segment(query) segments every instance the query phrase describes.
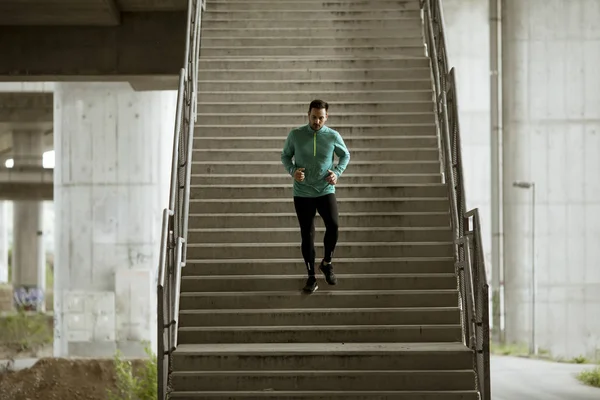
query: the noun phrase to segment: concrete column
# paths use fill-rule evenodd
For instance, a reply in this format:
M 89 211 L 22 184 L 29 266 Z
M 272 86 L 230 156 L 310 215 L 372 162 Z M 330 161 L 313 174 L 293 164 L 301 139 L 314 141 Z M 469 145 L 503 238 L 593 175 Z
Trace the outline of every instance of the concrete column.
M 14 299 L 15 307 L 26 310 L 45 311 L 44 297 L 45 289 L 45 255 L 43 241 L 43 215 L 42 202 L 33 200 L 14 201 L 13 210 L 13 251 L 12 255 Z M 14 168 L 42 168 L 43 140 L 43 131 L 38 129 L 30 129 L 26 130 L 13 130 L 12 134 L 13 140 L 13 148 Z
M 8 226 L 7 203 L 4 201 L 0 201 L 0 284 L 4 284 L 8 283 L 8 251 L 9 247 L 8 236 Z
M 597 72 L 600 59 L 600 3 L 596 1 L 578 0 L 535 1 L 505 0 L 503 12 L 503 106 L 504 140 L 503 144 L 505 296 L 506 306 L 506 340 L 529 343 L 534 326 L 538 347 L 548 349 L 554 356 L 571 357 L 581 355 L 599 358 L 600 340 L 600 270 L 597 263 L 600 258 L 600 196 L 600 90 L 600 76 Z M 537 271 L 536 325 L 531 323 L 532 215 L 532 199 L 530 191 L 513 187 L 513 181 L 534 181 L 536 186 L 535 263 Z
M 54 124 L 56 166 L 54 179 L 56 236 L 55 281 L 55 356 L 111 356 L 117 348 L 131 356 L 143 355 L 142 341 L 150 341 L 155 349 L 156 327 L 156 272 L 158 261 L 162 209 L 167 206 L 173 130 L 176 102 L 176 92 L 134 92 L 127 84 L 109 83 L 57 83 L 55 89 L 55 105 Z

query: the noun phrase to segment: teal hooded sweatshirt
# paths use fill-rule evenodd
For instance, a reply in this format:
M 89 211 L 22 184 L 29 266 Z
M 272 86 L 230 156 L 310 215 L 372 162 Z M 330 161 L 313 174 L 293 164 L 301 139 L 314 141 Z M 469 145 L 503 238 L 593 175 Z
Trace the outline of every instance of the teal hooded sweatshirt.
M 305 179 L 302 183 L 294 180 L 293 193 L 294 197 L 318 197 L 335 193 L 335 186 L 328 183 L 326 179 L 329 170 L 333 171 L 339 178 L 347 167 L 350 159 L 350 154 L 340 134 L 324 125 L 319 131 L 315 131 L 308 125 L 293 129 L 289 134 L 285 142 L 281 156 L 282 162 L 286 170 L 292 177 L 297 169 L 304 168 Z M 334 168 L 334 154 L 340 158 L 338 164 Z

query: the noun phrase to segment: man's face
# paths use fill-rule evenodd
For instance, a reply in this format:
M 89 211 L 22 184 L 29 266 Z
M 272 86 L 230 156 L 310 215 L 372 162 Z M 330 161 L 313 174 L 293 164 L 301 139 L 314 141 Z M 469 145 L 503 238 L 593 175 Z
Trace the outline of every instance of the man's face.
M 321 109 L 312 108 L 309 113 L 309 123 L 312 129 L 316 131 L 320 130 L 325 124 L 328 118 L 327 110 Z

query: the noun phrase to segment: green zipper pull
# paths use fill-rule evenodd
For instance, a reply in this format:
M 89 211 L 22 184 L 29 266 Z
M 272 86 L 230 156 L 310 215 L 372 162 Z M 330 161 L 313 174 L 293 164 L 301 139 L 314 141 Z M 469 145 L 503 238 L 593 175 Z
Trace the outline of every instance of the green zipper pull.
M 314 144 L 313 148 L 314 146 L 313 156 L 316 157 L 316 131 L 314 134 Z

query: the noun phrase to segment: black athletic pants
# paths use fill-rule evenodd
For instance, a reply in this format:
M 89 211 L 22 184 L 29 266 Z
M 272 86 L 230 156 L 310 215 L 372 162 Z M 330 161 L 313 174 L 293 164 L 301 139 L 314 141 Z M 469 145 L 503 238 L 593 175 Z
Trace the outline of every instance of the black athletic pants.
M 317 210 L 322 218 L 326 228 L 326 232 L 324 236 L 324 246 L 325 250 L 324 259 L 325 262 L 330 262 L 338 239 L 338 209 L 335 194 L 330 194 L 314 198 L 302 197 L 294 197 L 294 204 L 300 227 L 302 242 L 301 246 L 302 250 L 302 254 L 310 277 L 315 275 L 315 248 L 314 244 L 315 230 L 314 220 Z

